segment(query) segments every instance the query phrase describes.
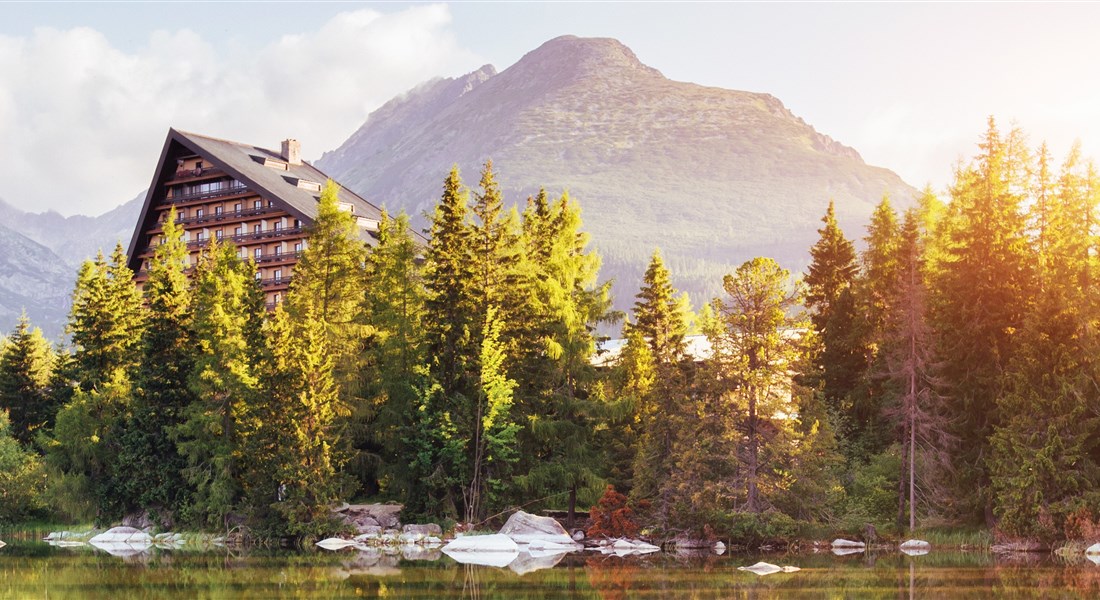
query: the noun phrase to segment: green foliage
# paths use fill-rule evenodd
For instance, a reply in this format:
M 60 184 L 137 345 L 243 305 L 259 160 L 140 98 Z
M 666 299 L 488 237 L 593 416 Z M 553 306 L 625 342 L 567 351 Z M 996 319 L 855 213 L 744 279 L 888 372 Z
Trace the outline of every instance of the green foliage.
M 0 524 L 13 522 L 33 515 L 45 509 L 46 472 L 41 458 L 36 454 L 21 447 L 19 442 L 12 435 L 7 411 L 0 408 Z
M 258 365 L 263 347 L 262 326 L 265 313 L 264 296 L 256 280 L 254 264 L 240 260 L 232 243 L 220 244 L 213 238 L 209 246 L 200 257 L 194 276 L 192 308 L 196 356 L 189 382 L 196 399 L 185 410 L 185 422 L 173 431 L 179 452 L 187 458 L 185 477 L 194 490 L 192 504 L 187 510 L 197 521 L 210 525 L 224 525 L 224 518 L 238 507 L 241 495 L 240 472 L 242 468 L 240 435 L 247 433 L 259 390 Z
M 355 216 L 339 207 L 339 186 L 329 179 L 322 191 L 313 223 L 307 228 L 308 238 L 300 259 L 294 268 L 291 290 L 286 299 L 286 309 L 295 320 L 300 321 L 310 318 L 319 320 L 332 356 L 334 371 L 342 401 L 349 403 L 361 384 L 359 376 L 362 347 L 367 332 L 361 310 L 366 288 L 365 273 L 366 245 L 360 238 L 360 232 Z
M 31 443 L 38 430 L 51 425 L 57 407 L 53 405 L 49 387 L 51 382 L 54 359 L 53 353 L 39 329 L 32 329 L 24 312 L 16 327 L 0 350 L 0 410 L 10 411 L 12 432 L 16 439 L 27 446 Z
M 140 361 L 133 373 L 132 401 L 127 415 L 108 436 L 118 440 L 118 453 L 112 458 L 110 490 L 101 498 L 101 505 L 117 507 L 116 516 L 142 508 L 164 516 L 173 516 L 190 501 L 191 487 L 183 476 L 187 462 L 173 443 L 177 429 L 186 420 L 185 412 L 195 399 L 188 384 L 195 362 L 193 322 L 190 284 L 185 269 L 189 267 L 189 254 L 173 208 L 163 224 L 164 242 L 157 247 L 149 263 L 149 275 L 144 288 L 149 313 L 141 338 Z
M 375 480 L 360 476 L 366 484 L 401 498 L 408 498 L 419 485 L 417 478 L 407 467 L 414 454 L 406 439 L 415 420 L 419 388 L 426 363 L 423 328 L 425 293 L 423 272 L 419 257 L 420 250 L 409 231 L 409 218 L 403 214 L 394 219 L 383 213 L 379 226 L 379 243 L 368 255 L 367 272 L 368 287 L 363 310 L 372 333 L 368 340 L 364 356 L 367 369 L 365 398 L 356 414 L 356 446 L 360 451 L 357 471 L 375 473 Z
M 263 366 L 263 392 L 255 405 L 256 431 L 251 432 L 245 458 L 253 468 L 244 485 L 255 516 L 277 532 L 292 535 L 319 535 L 333 531 L 332 505 L 351 490 L 349 478 L 341 471 L 347 460 L 346 443 L 340 436 L 339 418 L 346 417 L 345 407 L 339 400 L 334 373 L 334 356 L 329 350 L 324 321 L 311 312 L 306 312 L 304 321 L 294 319 L 280 307 L 268 324 L 270 354 Z
M 140 345 L 146 313 L 142 304 L 141 294 L 133 284 L 133 272 L 127 267 L 125 253 L 119 243 L 112 254 L 111 262 L 107 263 L 101 253 L 94 261 L 85 261 L 80 268 L 72 297 L 72 306 L 66 331 L 70 335 L 74 350 L 70 376 L 85 392 L 104 382 L 118 381 L 120 374 L 128 375 L 138 362 L 141 349 Z

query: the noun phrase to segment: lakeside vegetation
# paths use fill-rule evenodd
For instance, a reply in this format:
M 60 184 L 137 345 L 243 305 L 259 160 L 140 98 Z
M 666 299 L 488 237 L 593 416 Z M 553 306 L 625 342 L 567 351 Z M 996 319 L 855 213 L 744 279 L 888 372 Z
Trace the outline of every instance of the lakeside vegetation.
M 363 495 L 399 500 L 409 517 L 481 524 L 512 507 L 584 509 L 625 492 L 616 507 L 653 537 L 721 538 L 751 545 L 823 531 L 868 536 L 868 523 L 888 537 L 916 529 L 988 543 L 975 526 L 992 527 L 994 537 L 1056 542 L 1100 536 L 1100 351 L 1099 240 L 1100 177 L 1075 148 L 1058 168 L 1044 146 L 1032 152 L 1020 130 L 1001 133 L 991 120 L 975 159 L 958 169 L 946 204 L 929 191 L 901 216 L 885 198 L 875 211 L 860 253 L 843 234 L 829 205 L 802 282 L 767 257 L 748 261 L 722 278 L 723 295 L 696 308 L 674 289 L 659 252 L 654 252 L 631 315 L 615 314 L 574 200 L 540 193 L 521 211 L 506 211 L 490 162 L 471 195 L 454 168 L 445 180 L 426 248 L 416 245 L 404 216 L 382 218 L 377 247 L 364 246 L 353 216 L 338 209 L 332 182 L 322 192 L 319 211 L 284 303 L 269 314 L 251 262 L 241 261 L 233 245 L 212 240 L 189 278 L 187 251 L 172 213 L 151 263 L 143 294 L 136 290 L 121 247 L 82 266 L 74 292 L 67 349 L 55 350 L 23 319 L 0 350 L 0 470 L 0 521 L 41 518 L 108 523 L 144 510 L 166 526 L 248 531 L 255 537 L 318 536 L 340 530 L 330 507 Z M 616 360 L 602 367 L 596 325 L 621 320 L 626 342 Z

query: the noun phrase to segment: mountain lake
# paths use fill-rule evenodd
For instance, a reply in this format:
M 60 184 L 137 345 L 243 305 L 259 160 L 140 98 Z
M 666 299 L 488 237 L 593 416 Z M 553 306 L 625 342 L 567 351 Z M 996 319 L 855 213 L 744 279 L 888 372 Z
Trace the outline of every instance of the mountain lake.
M 657 553 L 640 556 L 619 556 L 590 551 L 561 555 L 532 556 L 527 553 L 497 561 L 509 563 L 502 567 L 459 563 L 437 550 L 407 548 L 405 555 L 398 550 L 286 551 L 207 549 L 202 550 L 150 548 L 138 553 L 116 552 L 117 556 L 86 545 L 63 547 L 9 532 L 2 537 L 8 544 L 0 550 L 0 598 L 470 598 L 761 598 L 1100 598 L 1100 567 L 1081 556 L 1073 560 L 1048 554 L 999 556 L 985 552 L 933 551 L 914 557 L 897 552 L 860 553 L 838 556 L 829 551 L 776 554 Z M 800 569 L 796 571 L 760 575 L 737 569 L 761 561 Z

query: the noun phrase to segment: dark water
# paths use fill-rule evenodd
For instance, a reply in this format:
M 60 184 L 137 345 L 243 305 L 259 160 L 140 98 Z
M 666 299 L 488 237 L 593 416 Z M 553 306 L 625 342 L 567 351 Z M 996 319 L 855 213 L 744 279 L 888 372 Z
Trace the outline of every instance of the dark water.
M 1008 560 L 985 553 L 934 552 L 914 558 L 898 553 L 863 554 L 839 557 L 828 553 L 775 555 L 685 556 L 664 553 L 640 557 L 603 556 L 589 552 L 549 558 L 523 556 L 505 568 L 462 565 L 436 552 L 422 553 L 418 560 L 374 552 L 232 552 L 224 550 L 152 550 L 129 557 L 113 556 L 89 547 L 59 548 L 35 541 L 6 539 L 9 545 L 0 550 L 0 598 L 101 598 L 114 600 L 141 598 L 637 598 L 1100 598 L 1100 567 L 1085 560 L 1069 561 L 1047 555 L 1034 555 Z M 801 571 L 760 576 L 736 569 L 760 561 L 801 567 Z

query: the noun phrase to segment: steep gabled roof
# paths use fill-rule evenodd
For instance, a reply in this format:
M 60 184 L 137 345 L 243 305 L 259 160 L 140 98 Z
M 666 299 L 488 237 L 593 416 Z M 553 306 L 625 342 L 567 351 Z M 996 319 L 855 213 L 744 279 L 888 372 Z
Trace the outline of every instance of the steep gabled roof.
M 329 177 L 305 161 L 298 164 L 288 164 L 278 151 L 221 139 L 170 129 L 153 178 L 147 193 L 129 249 L 129 267 L 136 270 L 135 253 L 143 246 L 152 207 L 163 201 L 165 193 L 164 184 L 174 176 L 176 169 L 175 158 L 186 155 L 197 155 L 244 184 L 250 189 L 307 224 L 312 223 L 316 216 L 320 192 L 306 187 L 299 187 L 298 180 L 304 180 L 324 184 Z M 379 208 L 343 186 L 339 186 L 339 201 L 353 206 L 355 216 L 377 220 L 382 216 Z M 286 165 L 286 170 L 264 166 L 270 160 Z M 370 236 L 364 236 L 368 243 L 375 244 L 375 239 Z M 414 236 L 421 242 L 426 242 L 423 237 L 414 232 Z

